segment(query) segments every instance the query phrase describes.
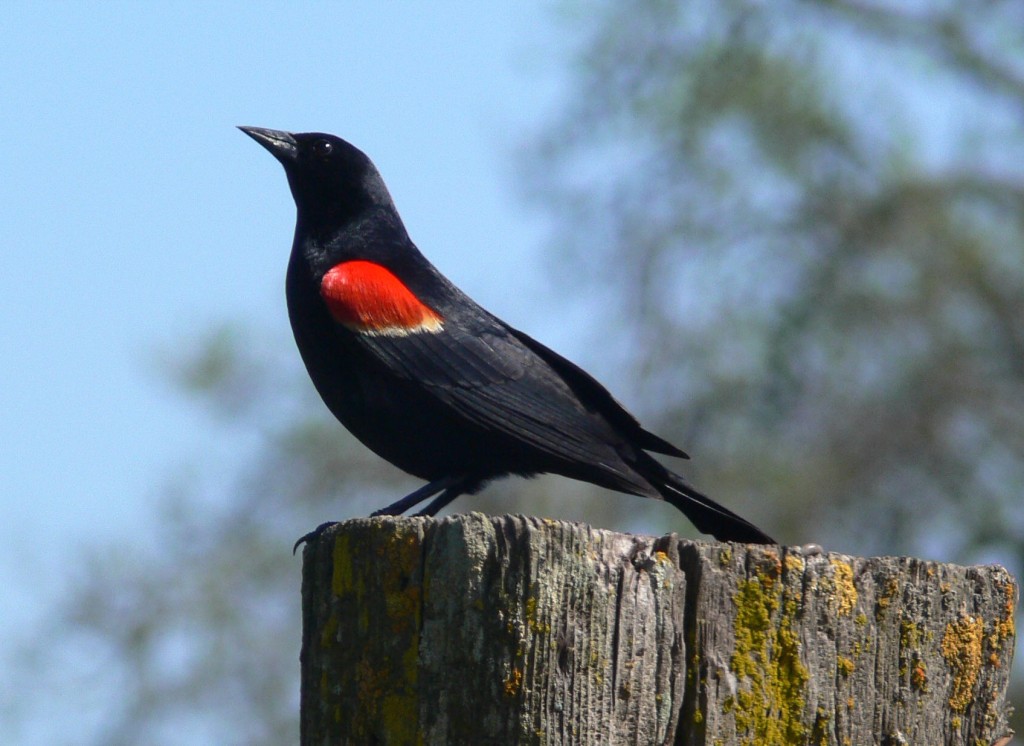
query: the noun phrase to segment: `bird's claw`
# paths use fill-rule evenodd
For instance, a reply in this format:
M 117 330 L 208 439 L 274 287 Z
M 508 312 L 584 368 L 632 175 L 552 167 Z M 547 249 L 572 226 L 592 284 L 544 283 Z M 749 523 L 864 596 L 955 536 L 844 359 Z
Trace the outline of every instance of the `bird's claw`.
M 303 544 L 307 544 L 311 541 L 317 539 L 325 531 L 339 522 L 329 521 L 321 524 L 311 531 L 305 534 L 298 539 L 293 546 L 293 556 L 297 551 L 298 547 Z

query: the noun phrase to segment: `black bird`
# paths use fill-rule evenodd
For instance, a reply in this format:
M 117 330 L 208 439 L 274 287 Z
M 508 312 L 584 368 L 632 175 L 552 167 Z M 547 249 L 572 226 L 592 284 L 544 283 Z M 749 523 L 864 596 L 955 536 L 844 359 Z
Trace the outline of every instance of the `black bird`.
M 684 451 L 646 430 L 586 371 L 486 311 L 455 286 L 424 257 L 410 239 L 380 174 L 365 153 L 338 137 L 320 133 L 297 134 L 252 127 L 240 127 L 283 164 L 297 208 L 297 224 L 285 284 L 292 331 L 309 374 L 328 408 L 363 444 L 399 468 L 429 483 L 375 514 L 397 515 L 438 494 L 419 515 L 433 515 L 461 494 L 473 494 L 491 480 L 508 475 L 558 474 L 634 495 L 665 500 L 680 509 L 698 529 L 723 541 L 777 543 L 757 527 L 702 494 L 646 452 L 688 458 Z

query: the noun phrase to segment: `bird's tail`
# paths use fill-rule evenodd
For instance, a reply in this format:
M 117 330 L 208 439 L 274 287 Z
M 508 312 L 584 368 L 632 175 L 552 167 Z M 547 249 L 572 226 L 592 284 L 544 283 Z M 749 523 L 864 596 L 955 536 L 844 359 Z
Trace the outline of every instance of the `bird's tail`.
M 686 483 L 683 478 L 664 468 L 662 478 L 652 482 L 664 499 L 684 513 L 697 529 L 722 541 L 758 544 L 777 544 L 777 542 L 761 530 L 743 518 L 724 507 Z

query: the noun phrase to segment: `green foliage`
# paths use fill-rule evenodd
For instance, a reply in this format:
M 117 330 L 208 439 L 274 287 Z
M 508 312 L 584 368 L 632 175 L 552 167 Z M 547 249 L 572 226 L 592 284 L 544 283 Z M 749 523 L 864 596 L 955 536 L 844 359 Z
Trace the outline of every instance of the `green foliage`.
M 694 455 L 696 482 L 791 542 L 818 541 L 859 554 L 935 552 L 941 534 L 945 559 L 970 560 L 998 545 L 1003 561 L 1020 564 L 1024 543 L 1018 496 L 1024 486 L 1024 188 L 1024 136 L 1019 124 L 1024 92 L 1024 33 L 1004 5 L 969 14 L 955 6 L 925 6 L 913 12 L 852 2 L 678 4 L 652 1 L 608 6 L 579 33 L 575 96 L 543 140 L 531 176 L 544 185 L 542 205 L 559 216 L 555 237 L 565 260 L 591 274 L 614 321 L 633 342 L 632 359 L 641 360 L 635 394 Z M 1000 28 L 1001 44 L 987 43 Z
M 226 463 L 221 452 L 179 474 L 160 494 L 161 516 L 151 533 L 121 545 L 88 547 L 73 569 L 64 601 L 52 612 L 50 629 L 40 631 L 30 650 L 32 666 L 22 673 L 21 691 L 37 690 L 45 678 L 60 675 L 79 692 L 95 692 L 96 703 L 88 726 L 68 742 L 116 745 L 200 743 L 281 744 L 297 741 L 300 560 L 290 554 L 295 539 L 325 519 L 364 514 L 412 484 L 359 445 L 330 416 L 314 393 L 288 340 L 273 343 L 242 327 L 224 326 L 176 352 L 168 367 L 188 398 L 210 414 L 227 440 L 244 443 L 244 451 Z
M 554 216 L 558 258 L 595 282 L 607 313 L 600 335 L 611 325 L 633 343 L 625 356 L 640 363 L 622 376 L 655 419 L 696 458 L 688 468 L 697 484 L 789 543 L 812 541 L 857 554 L 923 554 L 967 562 L 998 560 L 1019 571 L 1024 567 L 1024 236 L 1024 29 L 1019 4 L 886 4 L 841 0 L 782 3 L 714 2 L 610 4 L 577 20 L 578 59 L 570 102 L 539 143 L 530 177 L 541 206 Z
M 943 559 L 992 558 L 1024 566 L 1024 260 L 1024 59 L 1021 17 L 1011 4 L 891 6 L 853 2 L 645 2 L 586 5 L 570 18 L 578 49 L 565 112 L 539 140 L 527 182 L 556 220 L 559 270 L 593 285 L 608 312 L 598 323 L 603 356 L 617 352 L 608 338 L 627 340 L 634 365 L 612 388 L 647 402 L 648 417 L 696 457 L 687 470 L 697 484 L 787 542 L 816 541 L 854 554 L 940 552 Z M 31 666 L 39 677 L 69 670 L 68 656 L 90 660 L 73 685 L 101 693 L 99 744 L 196 742 L 263 744 L 293 743 L 297 732 L 298 562 L 287 555 L 293 539 L 325 518 L 366 512 L 411 485 L 345 434 L 318 402 L 289 344 L 228 326 L 171 362 L 183 389 L 246 444 L 234 474 L 214 480 L 203 468 L 168 489 L 155 539 L 87 551 L 51 629 L 41 630 Z M 494 486 L 490 503 L 468 500 L 458 507 L 506 510 L 523 482 Z M 592 502 L 632 511 L 637 504 L 622 499 Z M 539 512 L 559 516 L 552 501 Z M 577 489 L 559 480 L 558 494 Z

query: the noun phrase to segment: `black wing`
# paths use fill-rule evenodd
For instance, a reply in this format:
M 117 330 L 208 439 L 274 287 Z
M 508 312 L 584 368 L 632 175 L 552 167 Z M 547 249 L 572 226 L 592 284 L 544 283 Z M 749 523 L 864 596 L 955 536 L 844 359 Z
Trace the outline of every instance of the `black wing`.
M 689 459 L 689 455 L 674 445 L 643 428 L 637 419 L 616 400 L 607 389 L 583 369 L 531 337 L 513 328 L 509 328 L 510 332 L 521 342 L 548 363 L 577 394 L 584 401 L 593 402 L 607 419 L 623 432 L 634 438 L 637 445 L 645 450 L 681 458 Z
M 415 381 L 457 415 L 474 424 L 532 446 L 552 458 L 570 464 L 587 464 L 599 468 L 618 488 L 647 494 L 651 489 L 623 458 L 624 451 L 650 447 L 645 443 L 632 444 L 616 426 L 616 419 L 628 418 L 638 431 L 645 433 L 598 383 L 587 375 L 583 386 L 574 387 L 547 360 L 524 343 L 522 336 L 496 322 L 469 329 L 448 322 L 441 333 L 422 332 L 399 337 L 359 335 L 357 343 L 373 355 L 393 375 Z M 609 402 L 614 406 L 612 417 L 608 417 Z M 583 372 L 574 366 L 567 370 Z

